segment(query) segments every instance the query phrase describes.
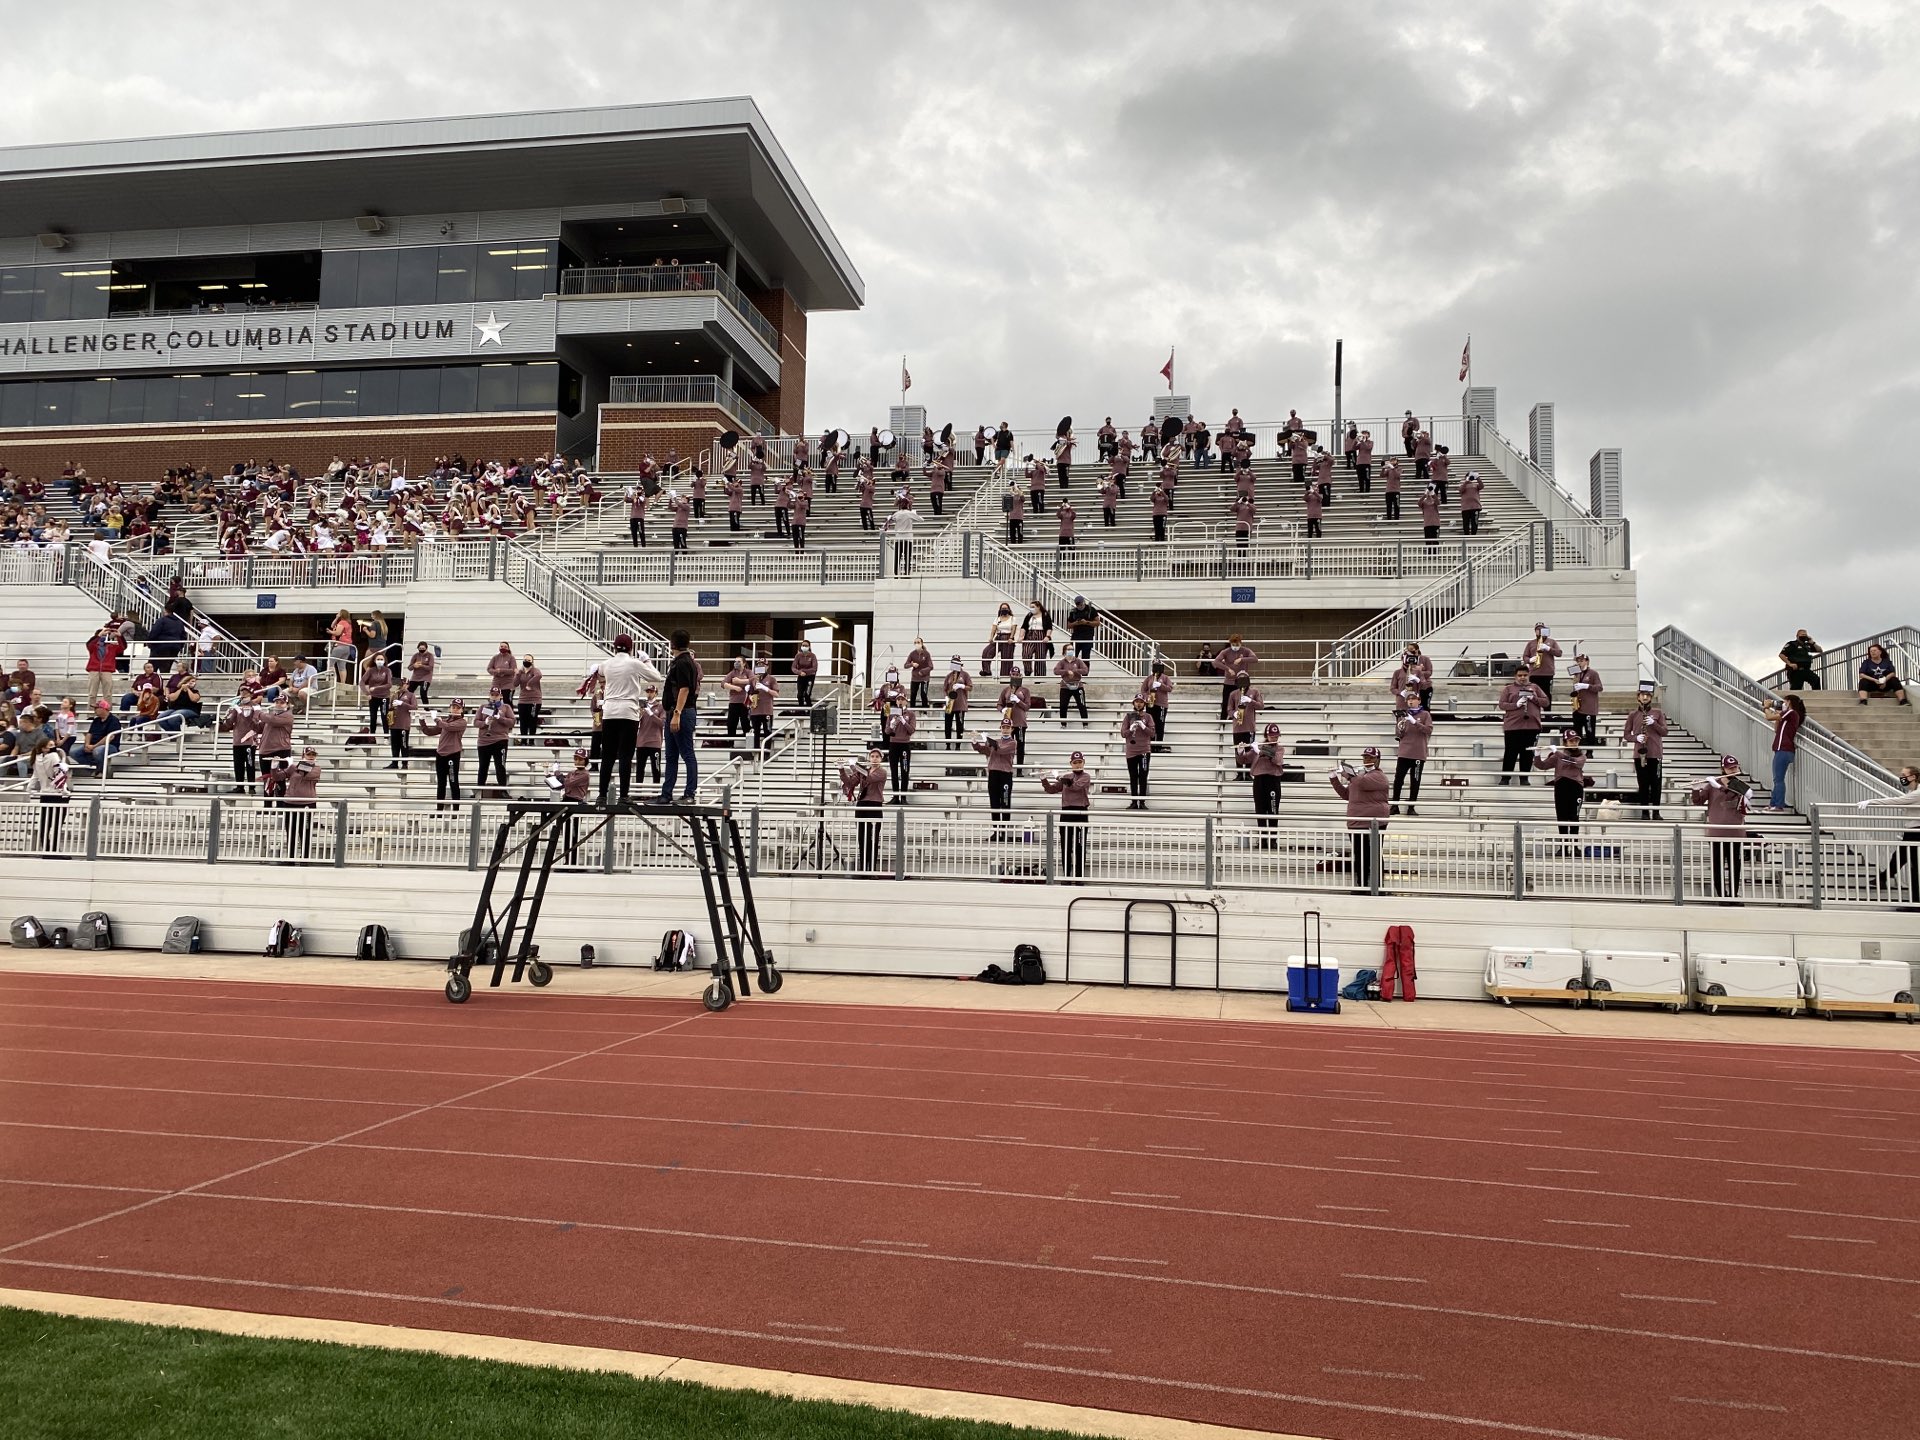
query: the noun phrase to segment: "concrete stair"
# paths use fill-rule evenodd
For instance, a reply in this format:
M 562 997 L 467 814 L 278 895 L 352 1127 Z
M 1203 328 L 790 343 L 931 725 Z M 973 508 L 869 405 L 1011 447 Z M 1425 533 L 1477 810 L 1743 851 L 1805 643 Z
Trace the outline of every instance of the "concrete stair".
M 1875 699 L 1862 706 L 1855 693 L 1835 691 L 1797 691 L 1806 705 L 1808 717 L 1895 773 L 1904 765 L 1920 764 L 1920 706 L 1902 705 L 1891 699 Z

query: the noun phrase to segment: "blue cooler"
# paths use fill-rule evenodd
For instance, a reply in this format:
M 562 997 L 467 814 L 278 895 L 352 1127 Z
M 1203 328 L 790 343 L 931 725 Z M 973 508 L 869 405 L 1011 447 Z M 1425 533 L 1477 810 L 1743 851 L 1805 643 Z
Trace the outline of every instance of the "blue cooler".
M 1323 955 L 1320 931 L 1321 912 L 1313 910 L 1303 913 L 1303 949 L 1306 954 L 1289 956 L 1287 962 L 1287 1010 L 1297 1012 L 1336 1014 L 1340 1012 L 1340 971 L 1337 961 L 1328 964 Z

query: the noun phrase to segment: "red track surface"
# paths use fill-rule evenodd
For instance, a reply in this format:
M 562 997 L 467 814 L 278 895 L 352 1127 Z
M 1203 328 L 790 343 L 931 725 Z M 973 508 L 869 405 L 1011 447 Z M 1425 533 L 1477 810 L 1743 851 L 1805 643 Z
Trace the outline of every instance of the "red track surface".
M 1357 1440 L 1496 1435 L 1643 1437 L 1911 1437 L 1920 1393 L 1920 1062 L 1900 1053 L 1382 1032 L 1084 1016 L 811 1007 L 758 998 L 717 1017 L 676 1002 L 502 992 L 452 1008 L 423 971 L 421 992 L 0 975 L 0 1285 L 479 1332 L 1040 1399 Z

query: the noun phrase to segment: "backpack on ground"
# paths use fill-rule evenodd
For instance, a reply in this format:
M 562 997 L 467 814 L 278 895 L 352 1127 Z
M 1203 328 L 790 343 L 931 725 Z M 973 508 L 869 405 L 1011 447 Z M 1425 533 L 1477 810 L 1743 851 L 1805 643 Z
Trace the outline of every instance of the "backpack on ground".
M 697 962 L 697 942 L 691 932 L 675 929 L 665 933 L 653 967 L 655 970 L 684 971 L 694 969 Z
M 197 916 L 182 916 L 175 919 L 168 926 L 161 949 L 163 954 L 188 954 L 199 953 L 201 946 L 201 922 Z
M 1396 925 L 1388 928 L 1385 935 L 1385 955 L 1380 977 L 1380 999 L 1391 1002 L 1395 997 L 1396 976 L 1404 993 L 1403 999 L 1411 1001 L 1416 998 L 1415 940 L 1413 928 L 1405 925 Z
M 275 921 L 270 930 L 264 954 L 269 958 L 292 958 L 303 954 L 302 934 L 301 929 L 285 919 Z
M 1357 970 L 1352 981 L 1342 987 L 1339 993 L 1342 999 L 1360 1001 L 1378 998 L 1377 983 L 1379 979 L 1379 971 L 1368 968 L 1362 968 Z
M 395 950 L 388 927 L 380 924 L 368 924 L 360 930 L 356 950 L 356 958 L 363 960 L 387 961 L 397 958 Z
M 50 943 L 46 931 L 35 916 L 19 916 L 12 922 L 10 932 L 12 945 L 16 948 L 42 948 Z
M 1035 945 L 1025 943 L 1015 946 L 1014 954 L 1016 983 L 1031 985 L 1045 984 L 1046 978 L 1041 953 Z
M 114 943 L 110 918 L 103 912 L 87 912 L 73 930 L 71 940 L 72 948 L 78 951 L 102 951 L 112 949 Z

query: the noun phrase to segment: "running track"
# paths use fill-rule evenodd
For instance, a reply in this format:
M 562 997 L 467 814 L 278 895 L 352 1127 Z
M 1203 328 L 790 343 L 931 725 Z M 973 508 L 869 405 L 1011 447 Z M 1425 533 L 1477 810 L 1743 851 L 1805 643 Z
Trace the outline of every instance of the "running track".
M 0 974 L 0 1286 L 471 1331 L 1127 1410 L 1352 1440 L 1477 1436 L 1910 1437 L 1920 1386 L 1920 1062 L 1903 1053 L 1345 1030 L 1086 1016 L 800 1006 L 762 997 L 715 1017 L 688 1001 L 606 999 L 494 991 L 452 1008 L 423 970 L 420 992 Z

